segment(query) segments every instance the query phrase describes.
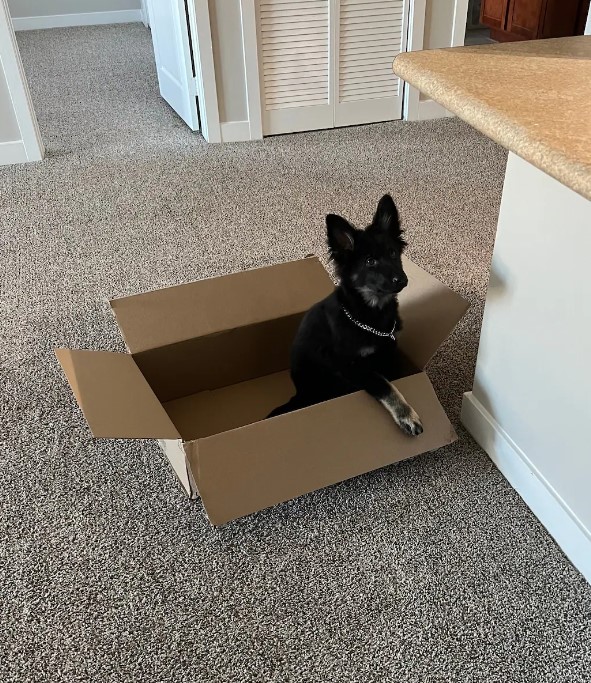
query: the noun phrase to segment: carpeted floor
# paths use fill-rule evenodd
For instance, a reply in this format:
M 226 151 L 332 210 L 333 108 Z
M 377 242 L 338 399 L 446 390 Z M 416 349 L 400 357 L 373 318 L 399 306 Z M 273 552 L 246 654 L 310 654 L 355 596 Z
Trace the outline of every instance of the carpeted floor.
M 505 152 L 454 119 L 420 124 L 393 123 L 272 138 L 259 143 L 209 147 L 189 131 L 159 98 L 148 33 L 140 24 L 19 33 L 19 41 L 49 156 L 39 164 L 0 169 L 2 389 L 0 491 L 0 680 L 4 683 L 80 681 L 105 682 L 395 682 L 578 683 L 591 678 L 591 590 L 497 470 L 462 429 L 458 443 L 437 452 L 349 481 L 217 529 L 210 527 L 199 503 L 185 499 L 154 442 L 93 441 L 52 354 L 56 345 L 124 350 L 107 302 L 112 297 L 302 256 L 312 251 L 324 256 L 323 215 L 331 210 L 365 222 L 382 192 L 392 191 L 404 215 L 412 258 L 472 301 L 472 310 L 430 365 L 430 377 L 456 426 L 463 390 L 470 389 L 505 162 Z

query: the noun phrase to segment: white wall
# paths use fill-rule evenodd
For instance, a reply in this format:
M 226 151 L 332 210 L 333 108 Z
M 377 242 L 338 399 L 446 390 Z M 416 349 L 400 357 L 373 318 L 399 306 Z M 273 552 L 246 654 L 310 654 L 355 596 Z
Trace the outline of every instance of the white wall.
M 64 14 L 75 14 L 93 12 L 131 10 L 139 10 L 141 6 L 141 0 L 8 0 L 9 7 L 12 18 L 59 15 Z
M 426 0 L 425 25 L 423 44 L 423 50 L 451 47 L 452 43 L 456 3 L 459 0 Z M 419 97 L 422 102 L 429 99 L 422 92 Z
M 447 47 L 451 46 L 454 12 L 456 0 L 426 0 L 425 27 L 423 49 L 434 49 Z
M 209 0 L 209 8 L 219 113 L 221 123 L 237 121 L 244 121 L 248 119 L 245 69 L 243 47 L 240 0 Z
M 571 558 L 591 581 L 591 400 L 590 396 L 591 376 L 591 282 L 587 260 L 591 249 L 591 202 L 511 153 L 507 168 L 480 341 L 473 391 L 466 396 L 463 421 Z
M 4 70 L 0 63 L 0 143 L 20 140 L 21 136 L 16 117 L 12 104 Z
M 6 0 L 0 0 L 0 165 L 40 160 L 44 152 L 25 77 L 12 25 Z

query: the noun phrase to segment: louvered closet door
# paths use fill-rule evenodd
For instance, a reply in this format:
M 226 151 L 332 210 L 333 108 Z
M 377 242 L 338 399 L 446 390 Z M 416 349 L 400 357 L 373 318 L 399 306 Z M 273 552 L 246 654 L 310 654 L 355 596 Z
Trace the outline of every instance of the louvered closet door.
M 408 0 L 337 0 L 335 53 L 336 57 L 334 126 L 343 126 L 398 119 L 402 116 L 402 82 L 392 72 L 392 62 L 396 55 L 405 50 L 408 12 Z
M 266 135 L 333 127 L 333 103 L 330 94 L 330 30 L 330 0 L 258 0 L 258 37 L 262 103 L 263 131 Z

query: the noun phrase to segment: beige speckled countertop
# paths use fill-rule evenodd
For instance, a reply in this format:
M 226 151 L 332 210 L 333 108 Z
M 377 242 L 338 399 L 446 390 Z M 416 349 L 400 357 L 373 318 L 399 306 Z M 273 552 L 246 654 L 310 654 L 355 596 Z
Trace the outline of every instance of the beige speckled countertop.
M 443 49 L 400 54 L 394 61 L 395 73 L 483 133 L 582 195 L 591 200 L 591 35 L 578 37 Z

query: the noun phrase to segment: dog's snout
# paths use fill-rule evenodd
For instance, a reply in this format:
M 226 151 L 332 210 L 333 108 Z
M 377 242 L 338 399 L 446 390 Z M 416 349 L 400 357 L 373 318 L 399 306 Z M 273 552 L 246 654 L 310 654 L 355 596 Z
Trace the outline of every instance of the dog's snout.
M 392 277 L 392 283 L 394 288 L 396 292 L 399 292 L 407 286 L 408 282 L 407 276 L 403 274 L 401 275 L 397 275 Z

